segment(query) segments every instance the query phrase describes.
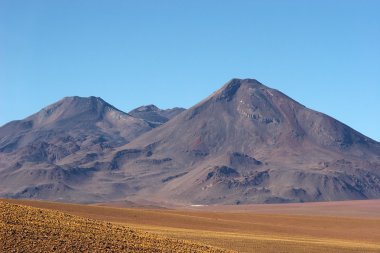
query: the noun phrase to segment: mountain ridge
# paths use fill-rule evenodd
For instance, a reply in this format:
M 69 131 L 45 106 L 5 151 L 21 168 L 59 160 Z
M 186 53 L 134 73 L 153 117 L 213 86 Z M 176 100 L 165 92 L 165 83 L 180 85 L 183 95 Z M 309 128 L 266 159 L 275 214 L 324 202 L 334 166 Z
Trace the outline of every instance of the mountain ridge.
M 130 111 L 129 114 L 135 117 L 140 118 L 150 123 L 155 126 L 159 126 L 165 123 L 171 119 L 185 110 L 186 109 L 178 107 L 167 109 L 161 109 L 156 106 L 152 104 L 149 105 L 141 106 Z
M 258 166 L 254 164 L 250 167 L 256 173 L 253 177 L 253 184 L 257 184 L 267 178 L 270 170 L 274 174 L 287 174 L 279 171 L 275 167 L 290 166 L 294 163 L 304 163 L 299 156 L 303 155 L 318 168 L 323 169 L 324 163 L 340 167 L 336 164 L 342 156 L 340 152 L 349 152 L 350 156 L 365 157 L 378 160 L 374 155 L 363 151 L 366 147 L 362 142 L 372 144 L 375 154 L 379 154 L 379 144 L 354 130 L 324 114 L 309 109 L 280 92 L 262 85 L 255 80 L 245 79 L 233 79 L 219 90 L 167 123 L 164 128 L 157 128 L 137 138 L 122 148 L 131 149 L 146 150 L 149 146 L 153 157 L 167 158 L 178 157 L 171 160 L 172 170 L 178 170 L 176 175 L 165 178 L 171 178 L 163 188 L 165 199 L 174 198 L 173 193 L 184 192 L 177 200 L 180 201 L 188 198 L 205 204 L 218 203 L 219 200 L 212 200 L 192 199 L 195 195 L 195 188 L 207 189 L 206 179 L 211 175 L 218 175 L 217 184 L 224 181 L 228 184 L 246 184 L 228 177 L 235 176 L 245 177 L 225 161 L 235 159 L 227 154 L 235 152 L 248 159 L 260 161 L 264 165 Z M 238 200 L 240 204 L 246 201 L 263 202 L 275 202 L 310 201 L 316 196 L 321 200 L 327 200 L 317 195 L 321 185 L 313 189 L 313 196 L 303 197 L 297 197 L 293 200 L 288 198 L 277 197 L 264 200 Z M 135 166 L 137 175 L 141 168 L 133 164 L 134 159 L 128 159 L 124 161 L 130 172 Z M 299 195 L 305 191 L 302 187 L 296 187 L 288 191 L 295 191 L 294 195 Z M 308 122 L 300 124 L 297 119 L 302 117 Z M 293 171 L 289 169 L 290 174 L 286 180 L 291 180 Z M 335 191 L 339 198 L 350 198 L 342 195 Z M 317 174 L 318 180 L 322 180 L 324 175 Z M 271 157 L 281 157 L 282 161 L 277 161 Z M 235 198 L 245 193 L 241 192 L 230 198 Z M 310 151 L 311 155 L 307 153 L 303 154 L 303 150 Z M 305 171 L 297 171 L 298 174 L 303 175 Z M 194 187 L 196 181 L 203 182 Z M 226 190 L 215 190 L 215 194 Z M 335 180 L 333 174 L 328 180 Z M 255 89 L 252 94 L 248 89 Z M 271 186 L 280 191 L 279 187 Z M 198 175 L 204 175 L 202 180 Z M 260 189 L 265 192 L 269 189 Z M 187 171 L 182 169 L 188 167 Z M 269 167 L 264 164 L 269 163 Z M 287 182 L 278 182 L 282 184 Z
M 120 132 L 111 136 L 116 142 L 106 140 L 107 147 L 100 148 L 93 144 L 86 146 L 86 141 L 75 139 L 74 151 L 58 159 L 62 147 L 68 148 L 60 142 L 50 146 L 33 140 L 28 143 L 34 147 L 27 150 L 27 155 L 33 154 L 33 159 L 25 161 L 25 151 L 3 152 L 2 127 L 0 130 L 0 178 L 10 180 L 0 196 L 32 198 L 59 199 L 74 202 L 103 202 L 109 200 L 144 200 L 161 203 L 170 201 L 183 204 L 225 204 L 297 202 L 380 198 L 380 143 L 365 136 L 334 118 L 306 107 L 279 91 L 268 87 L 253 79 L 240 79 L 234 78 L 212 94 L 187 110 L 177 109 L 172 117 L 165 116 L 166 110 L 162 110 L 153 105 L 138 107 L 127 114 L 111 109 L 111 113 L 102 106 L 98 106 L 99 98 L 90 98 L 90 102 L 81 103 L 76 113 L 86 112 L 83 116 L 71 118 L 64 126 L 80 127 L 94 125 L 105 134 L 113 127 Z M 127 129 L 135 129 L 130 138 L 118 143 L 121 133 Z M 124 117 L 128 119 L 124 125 L 115 123 L 118 119 Z M 90 139 L 92 144 L 99 135 L 98 129 Z M 59 119 L 64 119 L 69 114 L 58 111 Z M 18 175 L 19 180 L 12 179 L 9 175 Z M 31 177 L 28 173 L 33 171 L 38 174 Z M 88 129 L 80 134 L 87 135 Z M 46 163 L 38 161 L 43 158 Z M 17 145 L 12 148 L 17 151 Z

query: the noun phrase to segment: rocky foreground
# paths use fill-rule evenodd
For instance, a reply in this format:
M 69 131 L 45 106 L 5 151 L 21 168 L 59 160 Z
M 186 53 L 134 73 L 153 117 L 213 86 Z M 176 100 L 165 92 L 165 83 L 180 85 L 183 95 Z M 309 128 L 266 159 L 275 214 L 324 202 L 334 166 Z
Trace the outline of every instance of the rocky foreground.
M 133 230 L 127 227 L 78 217 L 60 212 L 6 203 L 0 201 L 0 252 L 226 252 L 226 251 L 209 246 L 188 242 L 161 237 L 154 235 Z

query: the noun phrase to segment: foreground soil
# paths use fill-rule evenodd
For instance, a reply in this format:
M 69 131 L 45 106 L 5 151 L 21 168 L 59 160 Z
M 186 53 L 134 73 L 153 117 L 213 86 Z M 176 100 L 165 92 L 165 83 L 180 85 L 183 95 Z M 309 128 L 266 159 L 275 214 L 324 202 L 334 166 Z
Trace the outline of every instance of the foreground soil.
M 209 246 L 172 239 L 170 239 L 152 234 L 139 232 L 125 226 L 118 225 L 75 216 L 61 212 L 7 203 L 0 200 L 0 252 L 227 252 Z
M 186 209 L 167 209 L 125 208 L 68 204 L 51 202 L 20 200 L 3 200 L 7 202 L 20 204 L 53 210 L 57 210 L 79 216 L 117 224 L 127 225 L 135 230 L 148 232 L 156 235 L 174 239 L 191 241 L 240 252 L 275 253 L 355 253 L 380 253 L 380 201 L 364 201 L 297 204 L 246 206 L 230 206 L 190 207 Z

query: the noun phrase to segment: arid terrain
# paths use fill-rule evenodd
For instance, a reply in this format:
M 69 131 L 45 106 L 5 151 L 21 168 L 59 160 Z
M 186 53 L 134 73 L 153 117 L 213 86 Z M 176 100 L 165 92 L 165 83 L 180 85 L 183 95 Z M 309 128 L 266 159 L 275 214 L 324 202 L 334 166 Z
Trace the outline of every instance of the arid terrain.
M 0 253 L 306 253 L 380 253 L 380 0 L 354 1 L 249 0 L 231 1 L 46 0 L 28 1 L 0 0 Z
M 136 237 L 136 245 L 145 245 L 141 236 L 146 235 L 136 231 L 149 232 L 160 237 L 170 238 L 169 242 L 175 239 L 193 241 L 193 245 L 206 244 L 240 252 L 306 252 L 342 252 L 380 252 L 380 200 L 291 204 L 216 206 L 197 206 L 179 207 L 172 209 L 114 207 L 70 204 L 24 200 L 2 200 L 2 215 L 4 208 L 4 203 L 12 203 L 58 211 L 62 218 L 61 212 L 85 218 L 81 219 L 67 216 L 71 219 L 98 225 L 110 229 L 111 226 L 104 222 L 113 223 L 112 228 L 120 229 L 119 234 L 126 233 L 135 233 L 141 237 Z M 30 210 L 36 213 L 35 209 L 20 209 L 20 207 L 10 206 L 22 211 L 19 220 Z M 118 226 L 120 225 L 128 226 L 129 230 Z M 57 213 L 49 212 L 45 215 L 55 214 Z M 5 231 L 10 231 L 9 227 L 5 227 Z M 167 247 L 163 252 L 170 252 Z M 2 216 L 3 228 L 4 231 L 4 221 Z M 100 223 L 92 221 L 97 219 Z M 146 245 L 152 247 L 152 243 Z M 41 224 L 41 220 L 36 222 Z M 192 244 L 183 244 L 187 246 Z
M 332 117 L 308 108 L 275 89 L 270 88 L 253 79 L 232 79 L 208 97 L 188 109 L 177 108 L 162 110 L 153 105 L 141 106 L 126 114 L 98 97 L 67 97 L 22 120 L 14 121 L 0 127 L 0 198 L 33 199 L 86 204 L 91 203 L 143 200 L 153 202 L 189 205 L 285 203 L 380 199 L 380 143 L 360 133 Z
M 227 252 L 227 251 L 195 243 L 191 243 L 176 239 L 171 239 L 149 233 L 140 232 L 125 226 L 75 216 L 65 213 L 53 210 L 41 209 L 34 207 L 13 204 L 1 201 L 0 206 L 0 251 L 3 252 L 200 252 Z
M 380 143 L 369 138 L 329 116 L 306 107 L 277 90 L 268 87 L 253 79 L 232 79 L 211 95 L 188 109 L 178 108 L 164 110 L 152 105 L 138 107 L 128 113 L 123 112 L 99 98 L 67 97 L 22 120 L 14 121 L 0 127 L 0 197 L 6 199 L 1 204 L 1 245 L 3 251 L 36 252 L 56 251 L 63 252 L 93 251 L 131 252 L 200 252 L 215 251 L 214 247 L 241 252 L 325 252 L 380 252 L 380 203 L 378 199 L 380 195 Z M 33 201 L 29 199 L 45 200 L 54 202 Z

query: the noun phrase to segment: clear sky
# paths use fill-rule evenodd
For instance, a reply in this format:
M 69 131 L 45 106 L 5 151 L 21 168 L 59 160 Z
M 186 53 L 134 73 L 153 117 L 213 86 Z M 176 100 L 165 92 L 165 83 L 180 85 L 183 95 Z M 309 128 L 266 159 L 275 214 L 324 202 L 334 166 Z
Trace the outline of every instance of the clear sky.
M 278 89 L 307 106 L 330 115 L 372 138 L 380 142 L 380 0 L 328 0 L 322 1 L 300 0 L 225 1 L 219 0 L 164 1 L 124 0 L 120 1 L 76 0 L 47 1 L 31 0 L 0 0 L 0 125 L 12 120 L 21 119 L 66 96 L 99 96 L 120 109 L 128 111 L 141 105 L 153 103 L 162 108 L 179 106 L 190 107 L 220 87 L 232 77 L 254 78 L 271 87 Z

